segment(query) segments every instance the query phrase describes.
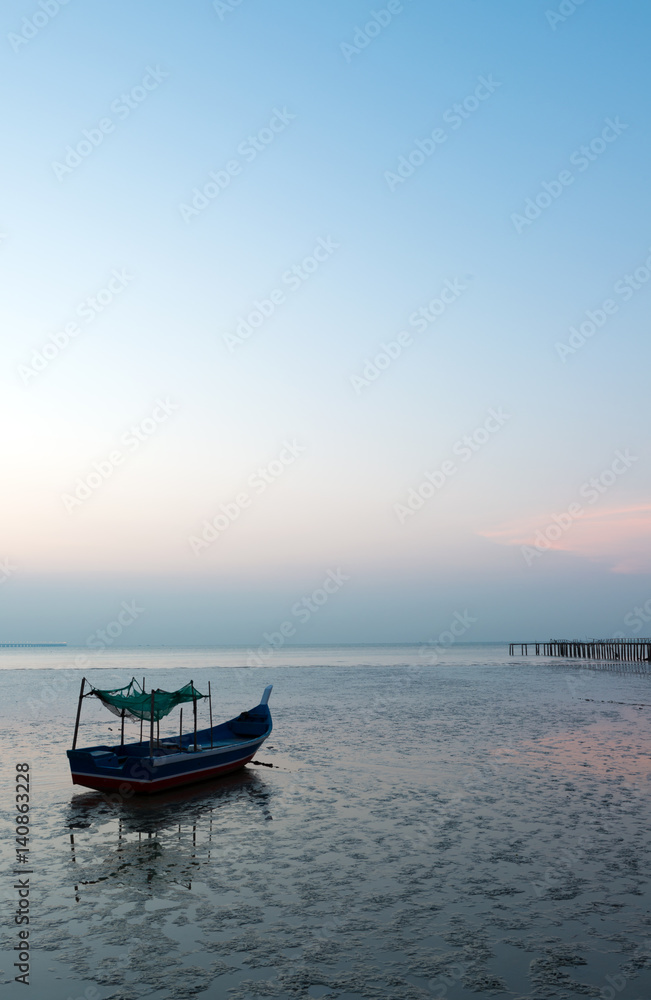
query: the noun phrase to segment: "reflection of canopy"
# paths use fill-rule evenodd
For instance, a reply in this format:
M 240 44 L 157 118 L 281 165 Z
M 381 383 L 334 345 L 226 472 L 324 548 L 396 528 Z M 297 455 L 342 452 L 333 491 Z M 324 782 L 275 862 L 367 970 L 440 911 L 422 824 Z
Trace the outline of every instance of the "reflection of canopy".
M 109 711 L 120 717 L 124 714 L 126 718 L 150 720 L 152 716 L 152 692 L 147 693 L 134 677 L 127 686 L 112 690 L 102 690 L 93 688 L 88 694 L 98 697 Z M 197 699 L 206 697 L 199 692 L 191 683 L 174 692 L 168 692 L 158 689 L 153 692 L 154 707 L 153 718 L 157 721 L 169 714 L 177 705 Z

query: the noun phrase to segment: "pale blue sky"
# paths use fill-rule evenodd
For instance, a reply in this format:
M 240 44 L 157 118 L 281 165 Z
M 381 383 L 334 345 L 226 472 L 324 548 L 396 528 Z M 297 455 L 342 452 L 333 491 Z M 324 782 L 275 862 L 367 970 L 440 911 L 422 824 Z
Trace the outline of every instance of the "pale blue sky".
M 0 13 L 1 68 L 6 100 L 2 176 L 2 396 L 5 418 L 2 551 L 16 568 L 1 589 L 7 638 L 83 638 L 135 596 L 149 609 L 124 642 L 255 642 L 333 568 L 343 567 L 352 578 L 305 627 L 296 641 L 418 640 L 445 627 L 453 611 L 472 607 L 480 622 L 469 639 L 621 630 L 624 614 L 651 595 L 648 431 L 649 295 L 644 262 L 650 257 L 648 43 L 651 14 L 644 1 L 587 0 L 553 27 L 548 0 L 456 0 L 452 3 L 406 0 L 357 53 L 346 48 L 387 4 L 244 0 L 221 17 L 210 2 L 70 2 L 49 17 L 37 3 L 7 0 Z M 627 448 L 635 459 L 585 514 L 529 566 L 521 550 Z M 287 440 L 305 449 L 198 555 L 188 542 L 243 491 L 256 470 L 278 460 Z M 412 339 L 374 382 L 355 391 L 351 378 L 403 329 Z M 556 346 L 609 297 L 617 308 L 583 346 L 562 360 Z M 276 289 L 284 299 L 250 338 L 229 351 L 224 336 Z M 185 222 L 180 207 L 233 159 L 239 172 L 197 216 Z M 412 515 L 396 513 L 430 473 L 456 456 L 456 473 Z M 453 449 L 500 407 L 509 417 L 466 464 Z M 386 178 L 436 128 L 446 137 L 401 185 Z M 408 318 L 450 286 L 463 289 L 423 333 Z M 64 500 L 117 449 L 122 461 L 77 505 Z M 67 174 L 57 164 L 106 118 L 104 139 Z M 30 375 L 36 352 L 73 321 L 76 335 Z M 572 181 L 547 208 L 543 187 L 566 169 Z M 306 259 L 313 270 L 296 290 L 283 275 Z M 528 227 L 513 220 L 542 193 L 540 214 Z M 123 443 L 130 427 L 154 420 L 136 447 Z M 92 322 L 83 301 L 109 287 Z M 625 295 L 617 283 L 638 269 L 637 287 Z M 271 125 L 255 157 L 248 141 Z M 165 419 L 151 417 L 161 399 L 170 401 Z M 589 167 L 577 151 L 593 142 Z M 451 108 L 467 102 L 462 126 Z

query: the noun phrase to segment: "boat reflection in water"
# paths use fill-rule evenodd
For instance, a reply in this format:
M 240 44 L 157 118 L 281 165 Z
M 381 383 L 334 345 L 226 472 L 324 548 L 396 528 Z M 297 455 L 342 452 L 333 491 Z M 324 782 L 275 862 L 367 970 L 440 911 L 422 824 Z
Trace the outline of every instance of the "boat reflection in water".
M 109 882 L 146 892 L 173 884 L 192 889 L 192 881 L 214 856 L 217 860 L 229 841 L 241 829 L 249 829 L 272 819 L 270 808 L 271 790 L 259 774 L 248 770 L 242 770 L 232 775 L 205 781 L 200 784 L 159 793 L 154 800 L 143 797 L 124 798 L 95 791 L 75 796 L 69 805 L 67 819 L 73 863 L 79 868 L 79 877 L 75 881 L 75 898 L 79 903 L 83 887 Z

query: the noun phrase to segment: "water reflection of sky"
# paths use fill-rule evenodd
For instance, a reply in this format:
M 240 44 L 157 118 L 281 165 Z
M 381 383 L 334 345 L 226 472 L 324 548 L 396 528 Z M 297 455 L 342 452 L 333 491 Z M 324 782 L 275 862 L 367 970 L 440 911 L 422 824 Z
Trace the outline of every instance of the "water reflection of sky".
M 590 712 L 590 722 L 586 725 L 586 719 L 574 730 L 557 731 L 543 738 L 534 740 L 519 739 L 515 742 L 506 742 L 491 749 L 495 760 L 532 768 L 544 768 L 546 772 L 581 780 L 589 776 L 615 779 L 631 785 L 651 787 L 651 763 L 648 752 L 651 741 L 651 705 L 621 704 L 600 701 L 586 706 Z
M 104 882 L 153 890 L 174 883 L 192 889 L 192 880 L 200 876 L 201 867 L 219 859 L 220 841 L 226 833 L 224 825 L 272 820 L 270 809 L 271 793 L 258 773 L 245 770 L 237 774 L 184 789 L 171 790 L 156 796 L 155 800 L 136 797 L 129 800 L 92 791 L 73 797 L 66 817 L 70 835 L 71 859 L 75 866 L 75 895 L 79 903 L 83 887 Z

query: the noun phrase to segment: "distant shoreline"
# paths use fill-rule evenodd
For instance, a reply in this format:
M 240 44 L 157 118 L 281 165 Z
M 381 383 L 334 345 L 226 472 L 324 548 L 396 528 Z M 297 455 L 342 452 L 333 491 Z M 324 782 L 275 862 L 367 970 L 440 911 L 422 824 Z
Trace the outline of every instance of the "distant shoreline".
M 285 643 L 282 649 L 305 649 L 320 648 L 324 649 L 339 648 L 356 648 L 419 647 L 431 644 L 426 640 L 401 642 L 363 642 L 305 643 L 299 644 Z M 211 649 L 215 648 L 232 649 L 249 649 L 252 643 L 159 644 L 120 645 L 116 643 L 111 646 L 111 651 L 134 649 Z M 465 641 L 457 640 L 454 644 L 443 647 L 448 649 L 460 646 L 483 646 L 492 645 L 496 646 L 509 645 L 509 640 Z M 68 647 L 68 642 L 36 643 L 24 642 L 22 643 L 0 643 L 0 648 L 37 647 Z M 69 648 L 86 650 L 90 647 L 85 645 L 72 643 Z

